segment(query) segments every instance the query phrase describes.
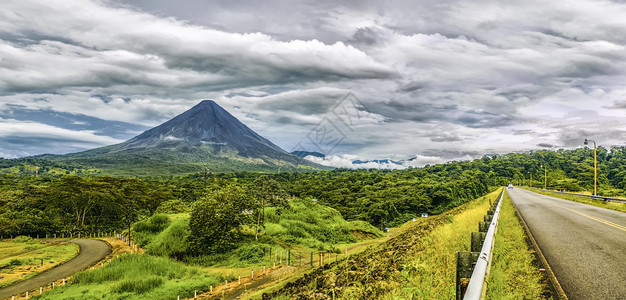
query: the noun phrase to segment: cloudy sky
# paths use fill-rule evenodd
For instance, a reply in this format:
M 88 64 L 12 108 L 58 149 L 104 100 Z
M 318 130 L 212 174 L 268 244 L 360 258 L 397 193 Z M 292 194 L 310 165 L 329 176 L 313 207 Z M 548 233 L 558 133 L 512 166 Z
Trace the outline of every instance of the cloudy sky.
M 330 163 L 340 166 L 353 159 L 412 158 L 415 165 L 478 157 L 484 154 L 581 147 L 584 138 L 594 139 L 603 146 L 626 145 L 626 1 L 603 1 L 574 0 L 562 1 L 456 1 L 452 0 L 362 1 L 335 1 L 167 0 L 89 1 L 3 0 L 0 4 L 0 157 L 12 158 L 45 153 L 68 153 L 121 142 L 169 119 L 198 103 L 202 99 L 212 99 L 253 129 L 286 150 L 301 149 L 328 153 Z M 321 142 L 320 131 L 335 135 Z

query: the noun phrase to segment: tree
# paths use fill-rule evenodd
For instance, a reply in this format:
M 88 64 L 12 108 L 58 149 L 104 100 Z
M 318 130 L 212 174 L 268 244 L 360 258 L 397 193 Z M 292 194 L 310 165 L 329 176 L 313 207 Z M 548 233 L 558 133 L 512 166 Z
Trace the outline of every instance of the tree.
M 58 203 L 69 206 L 76 221 L 75 226 L 80 227 L 84 227 L 87 214 L 98 204 L 103 203 L 105 199 L 111 199 L 110 187 L 108 183 L 104 182 L 100 182 L 92 178 L 84 178 L 76 176 L 64 176 L 57 182 L 51 185 L 48 190 L 50 197 Z
M 231 185 L 207 195 L 195 204 L 191 213 L 189 227 L 190 231 L 189 242 L 189 249 L 192 254 L 197 255 L 209 253 L 221 253 L 234 246 L 240 235 L 241 225 L 250 223 L 250 216 L 249 212 L 253 206 L 248 196 L 242 188 L 238 186 Z
M 286 202 L 285 200 L 287 195 L 282 186 L 275 180 L 270 178 L 265 175 L 261 175 L 251 184 L 250 193 L 254 200 L 256 205 L 256 219 L 255 240 L 258 240 L 258 235 L 260 228 L 264 222 L 264 209 L 267 204 L 280 207 L 285 206 Z

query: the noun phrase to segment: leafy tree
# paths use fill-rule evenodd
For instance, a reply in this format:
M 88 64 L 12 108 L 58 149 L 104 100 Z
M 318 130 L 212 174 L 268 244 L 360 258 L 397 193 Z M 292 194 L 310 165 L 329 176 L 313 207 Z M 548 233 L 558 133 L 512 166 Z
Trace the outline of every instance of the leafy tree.
M 250 223 L 251 218 L 249 213 L 253 207 L 249 197 L 240 186 L 231 185 L 208 195 L 195 204 L 191 213 L 189 224 L 190 231 L 189 242 L 189 249 L 191 253 L 195 255 L 215 253 L 221 253 L 234 246 L 240 235 L 241 227 L 243 224 Z
M 265 175 L 261 175 L 251 183 L 250 194 L 255 201 L 256 211 L 256 219 L 255 240 L 258 240 L 258 235 L 260 227 L 264 224 L 265 207 L 267 205 L 271 205 L 277 207 L 284 207 L 287 205 L 286 200 L 287 195 L 284 189 L 277 181 L 272 179 Z

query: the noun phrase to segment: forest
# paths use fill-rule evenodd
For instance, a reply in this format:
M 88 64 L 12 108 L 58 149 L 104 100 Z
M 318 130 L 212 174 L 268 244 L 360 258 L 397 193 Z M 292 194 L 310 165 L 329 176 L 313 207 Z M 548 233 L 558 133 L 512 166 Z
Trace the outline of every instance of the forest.
M 537 151 L 528 153 L 485 156 L 471 161 L 457 161 L 402 170 L 362 170 L 340 169 L 303 173 L 284 172 L 276 174 L 248 172 L 232 173 L 214 173 L 208 171 L 177 176 L 158 176 L 126 178 L 97 175 L 87 167 L 54 165 L 46 166 L 46 160 L 2 160 L 0 179 L 0 236 L 37 235 L 60 233 L 123 231 L 155 215 L 185 213 L 190 216 L 186 228 L 189 232 L 185 253 L 176 253 L 177 256 L 224 252 L 237 243 L 244 227 L 252 231 L 256 240 L 265 232 L 267 213 L 279 214 L 293 203 L 304 201 L 336 210 L 347 221 L 364 221 L 379 229 L 396 226 L 424 213 L 439 214 L 509 183 L 529 185 L 531 173 L 534 187 L 542 187 L 547 173 L 547 188 L 580 192 L 593 190 L 593 149 L 581 148 L 575 150 Z M 623 197 L 626 186 L 626 148 L 607 149 L 600 147 L 598 151 L 598 194 Z

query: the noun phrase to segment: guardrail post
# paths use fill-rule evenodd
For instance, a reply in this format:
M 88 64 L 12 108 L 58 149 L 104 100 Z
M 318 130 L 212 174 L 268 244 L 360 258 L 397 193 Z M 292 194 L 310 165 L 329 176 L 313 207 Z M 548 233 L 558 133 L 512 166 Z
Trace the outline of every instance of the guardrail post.
M 489 223 L 491 223 L 493 219 L 493 215 L 489 214 L 487 215 L 485 215 L 484 218 L 484 222 L 491 224 Z
M 490 224 L 486 222 L 479 222 L 479 232 L 484 232 L 485 234 L 488 230 Z
M 471 237 L 471 251 L 474 252 L 480 252 L 487 234 L 486 232 L 472 232 Z
M 463 299 L 464 296 L 475 265 L 480 253 L 478 252 L 457 252 L 456 292 L 456 299 L 459 300 Z

